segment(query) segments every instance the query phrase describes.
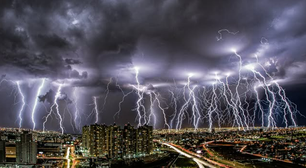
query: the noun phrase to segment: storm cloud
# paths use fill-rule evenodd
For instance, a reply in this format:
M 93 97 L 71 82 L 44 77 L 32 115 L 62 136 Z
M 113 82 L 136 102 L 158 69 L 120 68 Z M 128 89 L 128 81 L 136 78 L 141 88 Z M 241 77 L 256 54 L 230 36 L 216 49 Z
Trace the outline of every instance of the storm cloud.
M 69 78 L 70 71 L 75 74 L 79 67 L 92 78 L 106 78 L 118 75 L 120 67 L 148 66 L 148 70 L 141 73 L 143 78 L 167 78 L 174 75 L 179 78 L 179 68 L 188 71 L 205 72 L 217 69 L 221 71 L 229 68 L 231 54 L 230 47 L 236 47 L 246 62 L 252 55 L 261 50 L 260 60 L 266 62 L 273 58 L 276 67 L 275 74 L 284 79 L 287 67 L 294 66 L 295 62 L 305 62 L 305 51 L 302 46 L 305 45 L 305 23 L 301 21 L 305 15 L 305 2 L 301 1 L 280 1 L 255 1 L 251 2 L 239 1 L 231 2 L 217 1 L 213 2 L 168 0 L 164 1 L 105 1 L 54 1 L 50 2 L 28 1 L 5 1 L 1 8 L 1 42 L 0 46 L 1 56 L 1 69 L 10 69 L 7 75 L 12 77 L 19 73 L 24 73 L 33 78 L 44 77 L 56 79 L 61 78 Z M 263 49 L 261 42 L 263 37 L 268 41 L 264 43 L 269 46 Z M 227 29 L 237 34 L 231 34 L 225 31 L 217 32 L 222 29 Z M 72 78 L 79 78 L 79 75 L 72 75 Z
M 306 24 L 305 20 L 306 12 L 306 2 L 301 0 L 293 1 L 289 0 L 251 1 L 240 0 L 230 1 L 217 0 L 213 1 L 153 0 L 91 0 L 87 1 L 75 0 L 62 1 L 54 0 L 50 1 L 28 0 L 3 0 L 0 6 L 0 74 L 3 79 L 29 81 L 45 78 L 51 83 L 62 83 L 72 88 L 82 88 L 88 95 L 103 96 L 110 78 L 114 79 L 110 84 L 111 97 L 121 93 L 116 84 L 121 84 L 125 92 L 130 84 L 135 84 L 134 67 L 140 67 L 139 80 L 144 85 L 148 85 L 150 90 L 156 90 L 160 87 L 186 80 L 186 73 L 192 73 L 200 74 L 195 77 L 197 83 L 205 83 L 211 81 L 211 75 L 215 72 L 223 74 L 230 72 L 234 74 L 238 71 L 238 60 L 230 49 L 235 48 L 242 58 L 244 65 L 254 62 L 257 55 L 260 63 L 264 65 L 270 74 L 282 84 L 289 85 L 306 82 Z M 49 86 L 47 94 L 39 97 L 39 101 L 52 103 L 54 98 L 53 86 Z M 68 97 L 72 89 L 68 90 L 65 98 L 72 104 L 73 98 Z M 84 111 L 90 111 L 91 107 L 85 107 Z M 120 96 L 113 101 L 120 101 Z

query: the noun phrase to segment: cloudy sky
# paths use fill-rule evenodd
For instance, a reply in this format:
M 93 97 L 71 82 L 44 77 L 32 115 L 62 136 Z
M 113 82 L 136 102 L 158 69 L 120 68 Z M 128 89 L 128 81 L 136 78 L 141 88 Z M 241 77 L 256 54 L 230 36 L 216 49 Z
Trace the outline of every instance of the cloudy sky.
M 123 95 L 118 84 L 124 93 L 128 93 L 132 89 L 128 86 L 136 84 L 134 67 L 139 67 L 139 80 L 141 85 L 153 87 L 160 92 L 164 99 L 163 107 L 167 107 L 169 94 L 162 94 L 167 89 L 177 83 L 186 81 L 188 72 L 197 74 L 192 82 L 205 86 L 210 83 L 212 74 L 217 72 L 223 75 L 230 72 L 235 75 L 238 71 L 237 58 L 232 51 L 234 47 L 241 57 L 243 66 L 255 62 L 257 56 L 260 63 L 265 66 L 268 72 L 286 91 L 288 98 L 297 104 L 297 108 L 302 114 L 306 108 L 304 104 L 305 99 L 306 67 L 306 2 L 302 0 L 273 0 L 269 1 L 261 0 L 252 1 L 238 0 L 224 1 L 218 0 L 212 1 L 190 0 L 192 1 L 174 0 L 157 1 L 153 0 L 97 0 L 45 1 L 3 0 L 0 5 L 0 72 L 1 78 L 0 95 L 0 127 L 18 127 L 19 121 L 18 115 L 22 103 L 16 84 L 18 80 L 24 95 L 26 104 L 21 116 L 23 118 L 22 127 L 32 128 L 33 105 L 37 99 L 37 90 L 44 78 L 46 80 L 39 96 L 38 103 L 34 116 L 37 129 L 42 129 L 44 121 L 53 103 L 59 84 L 63 85 L 58 101 L 63 119 L 63 123 L 66 132 L 77 132 L 74 121 L 75 101 L 79 110 L 78 126 L 95 123 L 95 115 L 89 115 L 94 109 L 94 97 L 96 97 L 99 111 L 99 123 L 105 123 L 110 124 L 114 122 L 121 124 L 129 122 L 137 126 L 135 107 L 137 99 L 137 93 L 131 93 L 122 104 L 122 110 L 119 117 L 114 115 L 119 109 L 118 104 L 121 100 Z M 59 130 L 58 117 L 53 113 L 46 124 L 47 129 Z M 166 110 L 168 117 L 173 112 Z M 164 127 L 161 121 L 159 128 Z

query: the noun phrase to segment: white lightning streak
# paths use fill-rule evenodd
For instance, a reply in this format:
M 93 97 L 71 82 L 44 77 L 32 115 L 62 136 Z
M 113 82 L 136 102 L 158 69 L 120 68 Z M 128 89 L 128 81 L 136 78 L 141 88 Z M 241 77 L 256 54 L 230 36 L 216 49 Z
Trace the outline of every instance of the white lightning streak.
M 140 93 L 140 83 L 138 78 L 139 72 L 139 68 L 137 67 L 134 68 L 135 72 L 135 78 L 137 85 L 137 89 L 136 87 L 138 98 L 137 103 L 136 101 L 137 106 L 136 108 L 138 116 L 137 115 L 138 119 L 138 127 L 142 125 L 142 121 L 141 123 L 142 118 L 141 111 L 140 112 L 141 107 L 143 107 L 142 103 L 141 103 L 143 99 L 143 93 L 144 92 Z M 145 117 L 144 118 L 145 120 Z
M 192 98 L 193 103 L 192 107 L 193 115 L 193 123 L 195 130 L 197 130 L 199 125 L 199 121 L 201 116 L 200 114 L 200 110 L 198 109 L 198 105 L 194 91 L 197 86 L 195 86 L 191 89 L 189 86 L 190 94 L 189 96 L 193 97 Z
M 50 108 L 50 110 L 43 124 L 43 131 L 45 131 L 45 125 L 48 119 L 48 118 L 52 113 L 54 106 L 56 109 L 56 114 L 58 115 L 59 119 L 59 124 L 61 131 L 62 135 L 64 133 L 64 129 L 62 124 L 63 120 L 61 115 L 59 111 L 59 105 L 57 101 L 61 94 L 62 84 L 59 84 L 59 86 L 55 95 L 53 104 L 52 105 Z
M 154 92 L 152 92 L 154 95 L 157 102 L 158 107 L 159 107 L 163 114 L 164 119 L 164 123 L 168 128 L 169 130 L 170 128 L 170 127 L 168 123 L 167 124 L 167 120 L 166 115 L 164 110 L 161 106 L 160 100 L 158 99 L 158 95 Z
M 99 112 L 97 102 L 97 97 L 95 96 L 93 97 L 94 101 L 94 109 L 96 116 L 95 114 L 96 121 L 95 119 L 95 124 L 97 124 L 99 119 Z
M 232 105 L 235 105 L 234 112 L 235 120 L 237 123 L 239 130 L 241 126 L 243 129 L 244 129 L 241 117 L 240 118 L 239 112 L 233 99 L 234 97 L 232 91 L 231 91 L 229 86 L 228 79 L 229 76 L 227 76 L 226 79 L 226 83 L 227 89 L 230 94 L 231 98 L 231 101 Z
M 268 123 L 267 127 L 272 127 L 272 128 L 276 127 L 276 123 L 273 117 L 273 112 L 276 101 L 275 95 L 270 89 L 266 81 L 265 77 L 254 69 L 251 69 L 254 73 L 260 76 L 263 80 L 263 82 L 266 88 L 268 93 L 272 96 L 272 102 L 271 100 L 267 98 L 267 99 L 269 103 L 269 110 L 268 119 Z
M 73 93 L 74 99 L 74 103 L 73 101 L 74 105 L 74 110 L 75 108 L 74 115 L 74 121 L 75 127 L 78 129 L 76 130 L 80 130 L 80 122 L 78 122 L 79 113 L 78 104 L 78 103 L 77 88 L 74 88 Z
M 25 98 L 22 92 L 19 81 L 16 82 L 19 93 L 21 97 L 22 104 L 20 109 L 19 112 L 19 131 L 22 125 L 22 113 L 24 109 L 25 103 Z
M 116 83 L 116 85 L 120 90 L 122 92 L 122 96 L 123 95 L 121 100 L 118 105 L 118 111 L 114 114 L 113 118 L 115 119 L 115 117 L 117 114 L 119 118 L 119 116 L 121 111 L 121 106 L 123 102 L 124 102 L 126 97 L 132 93 L 133 93 L 133 90 L 129 91 L 131 92 L 125 93 L 124 92 L 122 88 L 121 88 L 119 84 Z
M 191 73 L 188 77 L 187 82 L 188 83 L 184 85 L 183 91 L 183 95 L 185 102 L 182 106 L 178 114 L 177 122 L 176 126 L 176 130 L 180 129 L 182 125 L 184 113 L 187 109 L 191 100 L 191 96 L 188 97 L 188 99 L 186 99 L 185 94 L 185 88 L 188 87 L 189 87 L 190 83 L 190 78 L 192 77 Z
M 171 118 L 170 123 L 171 129 L 173 129 L 173 122 L 175 119 L 177 115 L 177 100 L 175 96 L 174 92 L 173 92 L 169 90 L 170 94 L 171 92 L 172 99 L 174 103 L 174 113 L 172 119 Z
M 223 39 L 222 35 L 222 31 L 223 33 L 224 31 L 230 34 L 235 35 L 238 33 L 239 33 L 239 31 L 235 32 L 232 32 L 227 29 L 222 29 L 218 31 L 219 37 L 215 37 L 217 38 L 217 41 L 219 41 Z
M 45 78 L 43 78 L 41 84 L 38 89 L 35 97 L 35 101 L 33 106 L 32 113 L 31 117 L 33 125 L 33 130 L 35 130 L 35 124 L 36 126 L 35 120 L 34 118 L 37 105 L 38 101 L 38 98 L 40 94 L 45 82 Z
M 240 126 L 239 119 L 238 121 L 238 116 L 236 115 L 240 115 L 237 113 L 239 113 L 235 106 L 234 104 L 233 106 L 233 101 L 229 101 L 229 99 L 227 95 L 227 87 L 229 91 L 232 96 L 231 90 L 229 89 L 228 82 L 228 75 L 226 78 L 226 84 L 220 80 L 217 76 L 217 75 L 216 73 L 216 78 L 218 82 L 222 84 L 223 90 L 223 92 L 222 93 L 225 99 L 226 103 L 230 106 L 233 111 L 235 118 L 235 120 L 238 126 Z
M 264 111 L 262 106 L 261 103 L 257 89 L 256 85 L 255 87 L 254 85 L 254 89 L 256 96 L 256 101 L 255 108 L 257 104 L 261 112 L 262 116 L 261 115 L 262 123 L 262 127 L 266 126 L 263 124 L 265 123 L 264 120 Z M 254 73 L 252 67 L 251 70 L 253 73 L 254 77 L 258 82 L 259 84 L 264 90 L 267 101 L 270 102 L 269 99 L 268 93 L 266 89 L 261 83 L 260 79 L 258 79 L 255 72 Z
M 212 123 L 213 123 L 212 119 L 212 115 L 215 110 L 216 112 L 217 106 L 216 104 L 217 100 L 216 101 L 217 96 L 215 87 L 215 83 L 212 84 L 213 88 L 212 91 L 213 93 L 212 98 L 212 102 L 211 100 L 210 105 L 208 109 L 208 113 L 209 127 L 209 131 L 212 131 Z
M 288 111 L 289 111 L 292 122 L 296 128 L 297 125 L 294 119 L 293 113 L 287 97 L 286 96 L 284 89 L 275 81 L 274 82 L 276 85 L 278 89 L 278 93 L 282 100 L 285 104 L 284 113 L 284 118 L 286 125 L 287 128 L 288 126 L 288 125 L 286 117 L 286 109 L 288 109 Z M 257 63 L 262 69 L 262 71 L 263 69 L 265 73 L 271 80 L 275 80 L 273 78 L 267 71 L 261 63 L 259 63 L 258 57 L 259 56 L 255 55 L 256 57 Z
M 109 92 L 109 85 L 111 84 L 112 80 L 112 79 L 111 77 L 107 85 L 106 89 L 106 93 L 104 98 L 103 105 L 101 110 L 101 114 L 102 113 L 105 107 L 107 100 Z
M 238 104 L 238 109 L 239 107 L 240 111 L 242 114 L 244 120 L 244 124 L 246 125 L 248 131 L 249 127 L 247 123 L 246 118 L 246 117 L 244 113 L 244 111 L 241 105 L 241 102 L 239 93 L 238 89 L 240 84 L 241 79 L 241 75 L 242 61 L 241 56 L 235 51 L 234 50 L 235 55 L 239 58 L 239 67 L 238 78 L 238 82 L 236 86 L 236 94 L 235 92 L 236 96 L 235 94 L 236 98 L 236 104 Z
M 152 115 L 154 120 L 153 123 L 153 128 L 156 128 L 156 123 L 157 119 L 156 121 L 156 116 L 155 112 L 153 108 L 154 105 L 157 100 L 156 96 L 154 100 L 153 101 L 153 96 L 151 92 L 149 92 L 150 102 L 150 112 L 147 123 L 148 125 L 151 121 L 151 120 Z

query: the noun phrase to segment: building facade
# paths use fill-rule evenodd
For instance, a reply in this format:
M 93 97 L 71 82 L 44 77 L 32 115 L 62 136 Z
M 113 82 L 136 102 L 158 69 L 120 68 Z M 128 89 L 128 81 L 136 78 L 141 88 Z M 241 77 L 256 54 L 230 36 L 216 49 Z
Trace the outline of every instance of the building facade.
M 6 160 L 6 154 L 5 145 L 5 141 L 0 141 L 0 163 L 2 163 L 6 161 L 5 158 Z
M 31 133 L 25 131 L 24 133 L 20 135 L 20 142 L 17 142 L 16 145 L 16 161 L 17 163 L 28 164 L 36 164 L 37 158 L 37 142 L 35 142 L 33 141 L 33 137 Z
M 89 149 L 89 126 L 84 126 L 82 129 L 82 147 L 86 149 Z
M 83 127 L 82 142 L 83 147 L 87 149 L 90 156 L 95 157 L 104 157 L 114 159 L 123 159 L 128 158 L 139 157 L 151 154 L 153 150 L 153 127 L 145 125 L 136 129 L 132 126 L 130 124 L 126 124 L 123 128 L 115 124 L 110 126 L 94 124 L 95 125 L 85 126 Z
M 151 126 L 144 125 L 146 126 L 139 127 L 136 131 L 136 153 L 139 155 L 143 155 L 150 154 L 152 152 L 153 148 L 153 129 Z

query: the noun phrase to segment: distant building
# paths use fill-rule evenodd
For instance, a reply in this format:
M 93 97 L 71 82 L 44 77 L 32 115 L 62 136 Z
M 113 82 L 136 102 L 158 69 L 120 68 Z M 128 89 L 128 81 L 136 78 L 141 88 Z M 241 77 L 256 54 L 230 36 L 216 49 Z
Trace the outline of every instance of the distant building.
M 123 156 L 128 157 L 126 158 L 132 157 L 135 153 L 136 149 L 135 140 L 135 131 L 134 127 L 129 124 L 125 125 L 124 127 L 122 135 L 123 133 L 123 139 L 124 139 L 122 143 L 123 151 Z
M 115 124 L 110 126 L 94 124 L 95 125 L 85 126 L 83 127 L 82 142 L 84 148 L 88 149 L 90 156 L 97 157 L 105 157 L 113 159 L 119 159 L 136 157 L 143 156 L 153 153 L 153 127 L 145 125 L 136 129 L 129 124 L 125 125 L 123 129 Z
M 45 142 L 43 143 L 41 142 L 37 144 L 37 149 L 39 156 L 54 157 L 64 156 L 65 154 L 65 150 L 62 149 L 62 144 L 60 143 L 45 143 Z
M 122 151 L 123 146 L 122 142 L 126 139 L 123 139 L 122 133 L 122 130 L 119 125 L 118 127 L 115 123 L 113 126 L 109 126 L 109 157 L 112 158 L 122 158 Z
M 28 164 L 36 164 L 37 158 L 37 143 L 33 141 L 33 135 L 30 133 L 26 131 L 24 131 L 23 134 L 20 135 L 20 142 L 17 142 L 16 145 L 16 161 L 17 163 Z
M 145 125 L 145 126 L 140 127 L 137 129 L 136 130 L 136 154 L 139 155 L 143 155 L 150 154 L 153 150 L 153 135 L 152 137 L 153 132 L 153 128 L 150 126 Z
M 5 142 L 6 141 L 0 141 L 0 163 L 2 163 L 6 161 L 5 159 L 6 157 Z
M 6 142 L 5 146 L 6 162 L 15 162 L 16 160 L 16 144 L 12 143 L 8 143 Z
M 89 134 L 89 126 L 84 126 L 82 129 L 82 147 L 86 149 L 89 149 L 89 137 L 90 139 Z
M 103 139 L 102 134 L 103 136 L 102 130 L 103 126 L 97 124 L 93 125 L 90 125 L 89 128 L 89 133 L 88 131 L 87 136 L 85 133 L 85 137 L 88 136 L 88 142 L 85 142 L 89 144 L 88 146 L 89 154 L 92 156 L 99 156 L 103 155 L 102 145 L 103 143 Z

